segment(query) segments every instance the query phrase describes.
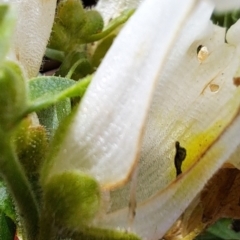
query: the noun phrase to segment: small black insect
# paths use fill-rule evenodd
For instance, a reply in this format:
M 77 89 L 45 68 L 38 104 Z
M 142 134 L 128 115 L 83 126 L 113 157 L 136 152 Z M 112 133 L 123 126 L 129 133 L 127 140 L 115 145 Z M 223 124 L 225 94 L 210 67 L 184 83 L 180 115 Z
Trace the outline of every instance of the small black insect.
M 176 170 L 176 176 L 180 175 L 182 172 L 181 168 L 182 164 L 182 163 L 185 159 L 186 157 L 186 149 L 180 146 L 180 144 L 177 140 L 175 144 L 176 151 L 175 158 L 174 157 L 174 162 Z

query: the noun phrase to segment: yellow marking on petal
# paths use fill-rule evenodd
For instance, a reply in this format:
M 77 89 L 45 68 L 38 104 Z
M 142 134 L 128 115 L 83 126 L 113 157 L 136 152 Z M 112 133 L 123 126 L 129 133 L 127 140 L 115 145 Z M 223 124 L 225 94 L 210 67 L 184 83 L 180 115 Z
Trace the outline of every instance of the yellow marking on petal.
M 196 135 L 189 139 L 184 145 L 187 151 L 187 155 L 182 165 L 182 170 L 185 171 L 196 161 L 201 158 L 201 157 L 211 145 L 218 137 L 224 129 L 226 125 L 226 123 L 222 122 L 216 122 L 213 127 L 206 131 Z
M 240 92 L 238 91 L 233 95 L 234 97 L 226 104 L 225 109 L 227 109 L 229 114 L 223 119 L 215 122 L 214 124 L 203 132 L 194 134 L 193 132 L 193 135 L 182 140 L 182 142 L 180 138 L 179 140 L 182 145 L 187 151 L 187 155 L 182 165 L 182 171 L 184 172 L 188 169 L 197 161 L 203 156 L 208 149 L 221 135 L 224 131 L 231 123 L 236 114 L 239 110 L 239 101 L 235 100 L 240 98 Z

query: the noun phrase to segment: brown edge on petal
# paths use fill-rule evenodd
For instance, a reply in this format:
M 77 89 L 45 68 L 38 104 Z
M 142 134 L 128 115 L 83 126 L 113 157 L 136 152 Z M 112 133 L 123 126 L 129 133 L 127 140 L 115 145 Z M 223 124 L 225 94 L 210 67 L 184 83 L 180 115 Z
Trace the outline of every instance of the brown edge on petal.
M 229 127 L 236 119 L 240 114 L 240 107 L 239 105 L 238 109 L 232 119 L 226 126 L 219 136 L 209 145 L 205 152 L 204 151 L 200 157 L 199 155 L 199 157 L 192 166 L 183 173 L 176 178 L 168 185 L 162 190 L 161 190 L 155 195 L 154 195 L 145 201 L 139 204 L 139 208 L 141 206 L 143 206 L 149 202 L 153 199 L 159 196 L 160 195 L 164 194 L 168 189 L 173 187 L 173 186 L 193 169 L 207 152 L 208 152 L 208 150 L 212 148 L 215 143 L 220 139 L 222 135 L 226 132 Z
M 223 164 L 222 168 L 229 168 L 227 169 L 231 168 L 232 169 L 237 168 L 232 164 L 227 162 Z

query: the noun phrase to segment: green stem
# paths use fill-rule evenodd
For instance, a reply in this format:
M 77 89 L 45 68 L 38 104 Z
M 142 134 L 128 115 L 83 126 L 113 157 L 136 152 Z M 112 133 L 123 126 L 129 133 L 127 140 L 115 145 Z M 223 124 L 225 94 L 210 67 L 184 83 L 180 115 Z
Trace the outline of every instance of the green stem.
M 12 196 L 15 201 L 19 214 L 23 222 L 22 224 L 26 235 L 29 240 L 35 239 L 38 229 L 39 215 L 37 206 L 30 184 L 27 179 L 14 151 L 13 147 L 11 143 L 10 136 L 1 132 L 0 137 L 1 135 L 0 147 L 1 151 L 0 158 L 0 173 L 4 179 Z
M 63 51 L 55 50 L 56 49 L 47 48 L 45 53 L 45 57 L 46 56 L 51 59 L 56 60 L 60 62 L 63 62 L 65 55 Z
M 54 216 L 51 216 L 47 213 L 45 209 L 43 209 L 42 212 L 40 220 L 39 233 L 38 240 L 56 240 L 54 228 L 53 223 L 54 221 L 55 220 L 51 218 Z
M 89 43 L 100 40 L 105 37 L 107 36 L 121 25 L 127 21 L 133 14 L 136 11 L 133 9 L 129 10 L 127 10 L 123 12 L 120 16 L 112 21 L 112 23 L 110 23 L 108 27 L 101 32 L 90 36 L 83 40 L 88 43 Z

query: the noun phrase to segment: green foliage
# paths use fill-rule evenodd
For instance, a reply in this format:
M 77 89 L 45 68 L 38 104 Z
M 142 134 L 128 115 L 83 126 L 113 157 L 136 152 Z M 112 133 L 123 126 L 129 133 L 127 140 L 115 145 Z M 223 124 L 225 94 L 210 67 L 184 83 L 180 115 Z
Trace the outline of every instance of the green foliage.
M 3 62 L 0 66 L 0 112 L 5 114 L 0 114 L 0 125 L 2 130 L 8 130 L 13 128 L 14 123 L 26 108 L 26 91 L 25 80 L 21 71 L 20 67 L 16 64 L 12 62 Z
M 88 44 L 98 41 L 100 41 L 105 38 L 118 29 L 121 25 L 127 21 L 134 11 L 130 10 L 124 11 L 119 17 L 114 19 L 105 29 L 103 19 L 100 13 L 94 10 L 84 10 L 82 4 L 79 0 L 65 0 L 60 2 L 57 11 L 52 33 L 51 35 L 49 44 L 46 53 L 48 57 L 58 60 L 62 62 L 60 69 L 55 74 L 64 77 L 68 74 L 69 69 L 76 63 L 78 62 L 78 66 L 74 71 L 71 78 L 77 80 L 93 73 L 96 68 L 100 63 L 113 41 L 115 34 L 112 34 L 108 40 L 101 43 L 101 47 L 97 45 L 97 53 L 94 55 L 94 47 Z
M 12 220 L 2 212 L 0 212 L 0 239 L 5 240 L 13 240 L 14 238 L 15 233 L 16 229 L 16 226 Z
M 65 76 L 67 76 L 69 71 L 73 65 L 77 63 L 77 67 L 75 68 L 71 77 L 73 79 L 78 80 L 88 75 L 93 73 L 94 70 L 89 60 L 87 54 L 83 51 L 78 51 L 80 50 L 76 51 L 73 51 L 66 55 L 65 59 L 64 59 L 60 68 L 56 73 L 56 75 Z
M 14 222 L 16 222 L 16 215 L 15 210 L 12 199 L 11 198 L 8 192 L 7 188 L 2 179 L 0 179 L 0 213 L 2 213 L 9 218 Z
M 65 173 L 54 175 L 44 186 L 44 200 L 47 213 L 48 212 L 49 216 L 53 216 L 56 224 L 62 228 L 67 228 L 70 230 L 81 230 L 94 216 L 98 210 L 100 203 L 100 190 L 97 182 L 91 177 L 83 173 L 79 172 L 63 172 Z
M 97 68 L 100 64 L 106 53 L 112 44 L 116 36 L 115 34 L 110 34 L 109 36 L 100 41 L 99 42 L 92 56 L 91 63 L 94 68 Z
M 217 25 L 228 28 L 234 24 L 240 17 L 240 9 L 236 9 L 236 10 L 232 12 L 222 13 L 221 14 L 217 13 L 214 12 L 211 17 L 211 20 Z
M 81 37 L 83 39 L 87 39 L 88 37 L 98 33 L 102 32 L 104 25 L 104 23 L 102 17 L 99 12 L 98 12 L 94 10 L 90 10 L 85 13 L 86 17 L 86 22 L 82 29 L 81 28 L 82 36 L 78 36 Z
M 31 179 L 37 176 L 39 172 L 42 163 L 44 159 L 48 144 L 47 141 L 47 136 L 45 128 L 41 125 L 33 126 L 30 119 L 28 117 L 22 121 L 15 134 L 14 139 L 15 146 L 17 155 L 29 178 Z
M 16 219 L 17 219 L 14 207 L 13 202 L 3 181 L 0 178 L 0 239 L 7 240 L 13 240 L 14 234 L 15 236 L 16 226 Z
M 82 97 L 84 94 L 90 82 L 92 77 L 90 76 L 87 77 L 78 82 L 76 82 L 70 79 L 52 76 L 48 77 L 41 77 L 35 78 L 29 81 L 29 89 L 30 93 L 29 95 L 30 101 L 28 109 L 28 112 L 32 112 L 41 110 L 59 102 L 67 98 L 74 97 Z
M 214 224 L 215 225 L 210 226 L 207 230 L 196 238 L 196 240 L 216 240 L 214 239 L 223 240 L 235 240 L 240 239 L 240 233 L 237 233 L 233 231 L 231 227 L 232 221 L 231 219 L 222 219 L 218 221 Z
M 10 6 L 6 4 L 1 4 L 0 2 L 0 62 L 2 61 L 6 54 L 9 48 L 13 31 L 14 26 L 16 18 L 14 13 Z

